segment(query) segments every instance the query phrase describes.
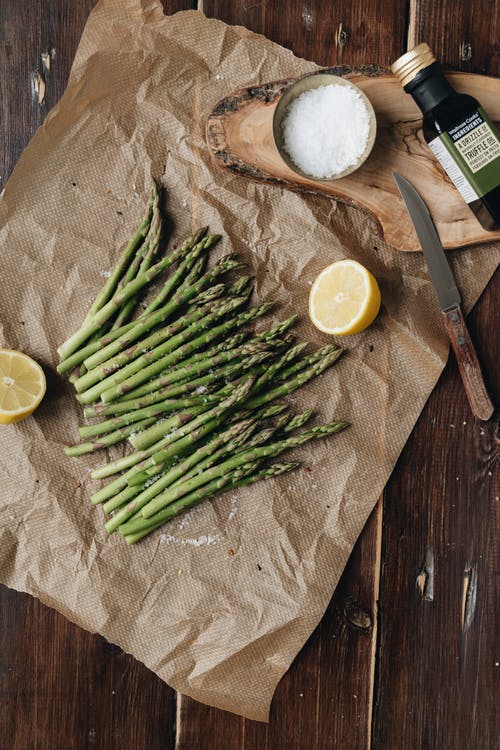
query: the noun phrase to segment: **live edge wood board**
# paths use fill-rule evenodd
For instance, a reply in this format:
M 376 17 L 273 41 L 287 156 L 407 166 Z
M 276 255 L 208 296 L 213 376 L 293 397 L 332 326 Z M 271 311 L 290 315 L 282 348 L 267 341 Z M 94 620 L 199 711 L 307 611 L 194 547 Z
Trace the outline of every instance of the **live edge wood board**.
M 302 177 L 290 169 L 281 158 L 273 140 L 272 125 L 274 111 L 282 93 L 296 78 L 243 89 L 219 102 L 207 120 L 207 141 L 218 164 L 223 168 L 247 178 L 286 188 L 327 194 L 340 201 L 368 211 L 375 223 L 375 232 L 395 248 L 404 251 L 419 251 L 420 247 L 411 223 L 392 176 L 392 171 L 397 171 L 412 182 L 427 203 L 445 248 L 454 248 L 483 243 L 500 238 L 500 231 L 489 232 L 483 229 L 428 148 L 421 131 L 421 114 L 410 96 L 405 93 L 398 80 L 385 69 L 373 66 L 357 69 L 344 66 L 318 70 L 347 77 L 362 89 L 373 104 L 377 117 L 377 135 L 374 147 L 367 161 L 354 173 L 342 179 L 324 182 Z M 466 92 L 477 98 L 495 122 L 500 122 L 500 79 L 465 73 L 449 73 L 449 80 L 457 91 Z

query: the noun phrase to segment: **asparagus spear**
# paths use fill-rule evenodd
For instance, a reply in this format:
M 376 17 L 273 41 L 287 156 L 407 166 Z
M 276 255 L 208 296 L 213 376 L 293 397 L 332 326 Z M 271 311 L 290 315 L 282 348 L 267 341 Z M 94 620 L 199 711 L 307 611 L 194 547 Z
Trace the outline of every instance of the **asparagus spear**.
M 209 238 L 203 238 L 195 246 L 186 253 L 185 257 L 180 259 L 181 263 L 172 275 L 168 277 L 161 290 L 155 297 L 155 306 L 148 305 L 145 310 L 149 314 L 165 304 L 181 287 L 183 280 L 185 280 L 190 284 L 194 283 L 202 274 L 205 263 L 205 258 L 199 256 L 205 252 L 207 243 L 210 243 Z M 135 304 L 134 299 L 125 305 Z M 148 266 L 141 268 L 141 272 L 147 270 Z M 189 273 L 193 269 L 193 274 Z
M 190 382 L 163 389 L 166 398 L 159 395 L 163 392 L 158 390 L 157 394 L 151 394 L 151 403 L 144 401 L 142 407 L 131 410 L 129 405 L 134 402 L 124 402 L 122 406 L 130 408 L 120 416 L 113 417 L 108 420 L 96 424 L 79 427 L 80 438 L 84 439 L 105 434 L 114 430 L 145 418 L 162 415 L 177 410 L 172 406 L 178 404 L 175 400 L 169 398 L 169 393 L 184 392 L 188 384 L 190 388 L 197 389 L 205 378 L 198 378 Z M 271 356 L 269 352 L 260 352 L 232 365 L 220 369 L 227 377 L 235 370 L 244 367 L 252 368 L 256 364 Z M 206 406 L 199 398 L 196 403 L 191 403 L 186 398 L 187 408 L 182 414 L 195 415 L 206 410 Z M 169 420 L 168 429 L 172 428 L 174 421 L 178 418 L 177 414 Z M 162 432 L 168 428 L 164 421 L 156 423 L 161 426 Z M 214 376 L 209 374 L 206 378 Z
M 212 286 L 207 289 L 194 298 L 193 305 L 188 306 L 187 312 L 190 312 L 193 308 L 201 306 L 213 301 L 219 299 L 223 297 L 226 290 L 225 284 L 222 283 Z
M 192 288 L 183 286 L 172 300 L 164 306 L 151 313 L 142 315 L 136 320 L 116 331 L 111 332 L 100 340 L 97 346 L 88 345 L 80 351 L 88 351 L 85 357 L 86 369 L 91 370 L 125 349 L 150 330 L 160 325 L 170 318 L 178 309 L 184 305 L 185 300 L 197 294 L 197 290 L 201 288 L 214 277 L 213 272 L 208 279 L 203 278 L 201 283 Z M 221 285 L 215 285 L 206 290 L 204 299 L 205 303 L 211 302 L 219 296 Z M 230 271 L 233 266 L 233 261 L 217 266 L 217 272 L 222 272 L 222 267 Z M 79 356 L 78 352 L 67 360 L 63 364 Z
M 112 402 L 109 407 L 116 403 L 119 412 L 126 410 L 131 410 L 198 390 L 204 389 L 222 379 L 234 379 L 235 375 L 257 366 L 272 357 L 272 352 L 268 351 L 269 345 L 262 342 L 247 344 L 235 349 L 224 351 L 188 366 L 183 365 L 153 379 L 140 389 L 144 395 L 140 395 L 131 400 Z M 132 393 L 137 393 L 139 389 L 135 389 Z M 108 408 L 103 403 L 101 407 Z M 94 408 L 99 410 L 99 405 Z
M 260 342 L 264 341 L 277 344 L 279 334 L 285 334 L 295 322 L 298 316 L 292 316 L 292 317 L 280 323 L 272 329 L 262 332 L 251 339 L 247 343 Z M 125 400 L 133 400 L 138 397 L 151 392 L 155 390 L 159 381 L 155 379 L 121 397 Z M 207 352 L 207 356 L 211 356 L 222 348 L 232 348 L 239 343 L 239 336 L 243 337 L 248 334 L 243 333 L 235 336 L 231 339 L 222 342 L 212 349 Z M 185 364 L 202 360 L 205 356 L 205 352 L 201 351 L 189 357 Z M 221 396 L 228 395 L 229 391 L 227 386 L 224 390 L 218 392 L 215 396 L 207 395 L 207 401 L 216 400 Z M 315 362 L 321 357 L 314 357 L 311 354 L 311 359 L 301 360 L 304 364 L 300 366 L 300 369 L 305 368 L 307 362 Z M 279 346 L 291 343 L 285 338 L 280 340 Z M 336 350 L 336 346 L 327 348 L 330 350 L 332 348 Z M 277 375 L 275 379 L 280 379 Z
M 224 477 L 219 478 L 203 488 L 186 496 L 168 508 L 162 511 L 162 515 L 146 524 L 146 519 L 137 519 L 131 520 L 118 527 L 118 531 L 125 530 L 123 533 L 128 544 L 133 544 L 159 527 L 169 519 L 200 502 L 204 499 L 212 496 L 232 482 L 234 476 L 243 477 L 245 473 L 244 468 L 242 471 L 234 472 Z
M 209 436 L 209 440 L 190 453 L 186 453 L 177 463 L 168 462 L 152 465 L 127 477 L 127 483 L 128 487 L 139 487 L 141 492 L 145 491 L 154 482 L 161 480 L 162 487 L 166 487 L 178 481 L 183 481 L 194 473 L 194 468 L 198 472 L 214 464 L 221 456 L 231 453 L 247 442 L 259 422 L 253 418 L 248 418 L 232 424 L 225 430 Z M 106 513 L 122 504 L 113 498 L 102 505 Z
M 273 358 L 273 352 L 262 351 L 242 359 L 231 360 L 229 363 L 212 370 L 206 374 L 191 380 L 186 380 L 178 382 L 166 387 L 162 391 L 168 399 L 186 393 L 194 393 L 200 396 L 206 396 L 206 390 L 212 390 L 221 380 L 232 381 L 243 372 L 248 372 L 257 377 L 264 373 L 269 361 Z M 205 403 L 213 403 L 221 400 L 220 396 L 211 401 L 205 397 Z M 155 396 L 152 392 L 149 396 Z
M 165 408 L 165 412 L 173 412 L 187 410 L 204 404 L 205 402 L 201 396 L 191 396 L 187 398 L 171 399 L 167 400 L 160 397 L 156 402 L 154 399 L 133 402 L 118 401 L 108 405 L 100 402 L 92 406 L 87 406 L 83 409 L 85 418 L 117 416 L 149 406 L 160 401 L 164 402 Z
M 243 275 L 235 281 L 229 289 L 229 295 L 238 296 L 242 294 L 246 294 L 250 295 L 254 289 L 255 281 L 254 277 L 247 275 Z
M 126 471 L 97 492 L 92 495 L 91 500 L 94 504 L 98 504 L 114 496 L 116 492 L 127 486 L 129 480 L 134 474 L 151 467 L 165 465 L 169 458 L 175 457 L 176 452 L 181 453 L 184 448 L 188 449 L 192 444 L 189 436 L 182 439 L 183 443 L 173 455 L 165 454 L 163 450 L 165 439 L 159 441 L 148 449 L 134 453 L 98 467 L 91 472 L 92 479 L 103 479 L 126 469 Z M 252 417 L 256 420 L 271 418 L 281 413 L 287 408 L 287 404 L 277 403 L 262 406 L 253 412 L 245 411 L 240 419 Z M 198 430 L 198 441 L 209 435 L 220 426 L 220 420 L 212 419 Z
M 279 397 L 290 394 L 315 377 L 319 375 L 336 362 L 343 351 L 340 349 L 336 349 L 325 356 L 310 367 L 304 370 L 299 371 L 295 376 L 284 381 L 274 388 L 259 394 L 252 396 L 245 405 L 246 408 L 253 408 L 262 405 Z
M 152 446 L 147 450 L 135 452 L 124 456 L 120 458 L 97 467 L 90 472 L 93 479 L 103 479 L 123 471 L 128 472 L 133 472 L 137 470 L 139 466 L 141 470 L 149 458 L 156 450 L 160 450 L 162 441 L 158 441 L 158 446 Z M 91 498 L 95 505 L 113 494 L 119 482 L 125 478 L 125 473 L 112 482 L 112 488 L 109 484 L 93 496 Z M 119 485 L 122 487 L 127 485 L 126 478 L 124 483 Z
M 170 401 L 161 401 L 157 403 L 125 414 L 96 424 L 82 426 L 78 428 L 80 437 L 86 439 L 109 433 L 133 423 L 154 417 L 158 417 L 164 414 L 172 411 Z M 203 410 L 207 407 L 201 406 L 188 411 L 180 412 L 168 420 L 168 423 L 177 426 L 176 422 L 182 418 L 191 417 L 192 413 L 198 409 Z M 167 419 L 163 422 L 155 422 L 165 425 L 167 424 Z
M 87 373 L 73 384 L 78 392 L 85 391 L 96 383 L 101 382 L 107 377 L 144 353 L 147 358 L 147 351 L 161 344 L 165 341 L 176 341 L 175 335 L 187 330 L 194 322 L 201 326 L 208 325 L 220 315 L 225 315 L 228 310 L 229 303 L 225 301 L 217 301 L 195 309 L 190 313 L 178 318 L 167 326 L 162 327 L 143 338 L 139 338 L 140 334 L 146 331 L 150 323 L 139 323 L 123 337 L 106 348 L 111 349 L 116 343 L 117 347 L 127 340 L 126 346 L 117 354 L 107 359 L 100 364 L 88 369 Z M 168 347 L 175 346 L 171 342 Z M 159 316 L 159 310 L 155 315 Z
M 158 320 L 151 315 L 160 307 L 155 305 L 154 310 L 148 306 L 138 319 L 108 333 L 87 344 L 83 348 L 79 349 L 67 358 L 61 361 L 57 368 L 58 373 L 62 374 L 72 369 L 96 353 L 107 358 L 121 350 L 122 346 L 107 351 L 101 355 L 101 350 L 112 342 L 120 338 L 140 322 L 142 323 L 149 319 L 153 321 L 147 330 L 157 325 L 154 320 Z M 203 267 L 203 258 L 199 258 L 193 267 L 191 272 L 181 286 L 176 295 L 175 303 L 166 305 L 164 310 L 165 315 L 162 322 L 185 304 L 186 296 L 189 287 L 193 285 L 198 279 L 192 272 Z M 222 284 L 215 287 L 211 287 L 205 291 L 205 303 L 218 297 L 222 291 Z M 102 361 L 98 357 L 90 360 L 90 366 L 86 369 L 91 369 Z M 193 290 L 189 289 L 188 298 L 198 294 L 198 287 Z M 201 305 L 201 294 L 195 297 Z
M 155 375 L 181 361 L 190 353 L 196 351 L 229 332 L 267 313 L 273 307 L 272 303 L 263 303 L 265 304 L 250 309 L 225 322 L 206 331 L 195 338 L 189 338 L 194 331 L 190 330 L 187 336 L 187 342 L 152 362 L 149 366 L 145 367 L 140 362 L 141 371 L 135 364 L 135 373 L 123 380 L 123 370 L 110 377 L 115 379 L 115 384 L 108 388 L 97 390 L 103 401 L 107 402 L 115 400 L 125 393 L 140 385 Z M 87 403 L 94 398 L 95 391 L 89 397 L 87 392 L 79 397 L 83 403 Z M 158 354 L 158 350 L 153 350 L 154 354 L 150 354 L 152 360 Z M 227 304 L 233 303 L 240 298 L 236 298 Z
M 251 421 L 247 420 L 231 427 L 161 475 L 153 484 L 145 489 L 139 485 L 139 493 L 136 486 L 131 486 L 124 490 L 115 498 L 104 505 L 104 509 L 106 513 L 122 506 L 105 525 L 106 530 L 110 533 L 117 529 L 119 525 L 132 517 L 136 511 L 148 502 L 149 497 L 154 497 L 161 490 L 175 484 L 177 481 L 192 475 L 192 470 L 195 466 L 197 471 L 210 467 L 216 461 L 218 456 L 229 454 L 238 448 L 244 440 L 249 431 L 253 426 Z
M 185 258 L 188 252 L 200 246 L 209 228 L 204 226 L 193 235 L 187 238 L 179 248 L 175 250 L 178 259 Z M 151 301 L 145 309 L 144 314 L 149 314 L 162 306 L 168 298 L 175 287 L 170 277 L 165 282 L 160 290 Z M 179 277 L 176 278 L 175 284 L 179 283 Z M 208 249 L 212 243 L 207 247 L 203 246 L 203 249 Z M 184 271 L 189 269 L 186 267 Z
M 142 514 L 145 518 L 149 518 L 166 506 L 192 491 L 240 466 L 278 455 L 288 449 L 302 445 L 312 439 L 322 438 L 340 431 L 347 427 L 348 423 L 335 421 L 324 425 L 317 426 L 303 433 L 282 439 L 268 445 L 257 447 L 242 451 L 223 462 L 174 486 L 158 495 L 142 508 Z
M 127 472 L 93 495 L 91 499 L 93 503 L 97 504 L 112 496 L 116 490 L 126 486 L 128 478 L 137 471 L 157 463 L 163 463 L 170 457 L 174 457 L 192 446 L 194 442 L 199 441 L 221 426 L 219 414 L 212 405 L 207 417 L 208 421 L 196 430 L 196 435 L 188 434 L 178 440 L 176 446 L 171 446 L 172 438 L 170 434 L 163 437 L 147 449 L 138 451 L 105 464 L 92 470 L 91 475 L 93 479 L 104 479 L 123 470 Z M 233 383 L 229 398 L 220 399 L 216 407 L 224 407 L 243 389 L 244 394 L 253 382 L 253 377 L 247 377 L 243 383 Z M 255 413 L 255 417 L 264 418 L 280 413 L 287 406 L 282 404 L 264 405 Z M 193 408 L 186 411 L 194 418 L 200 414 L 202 410 Z M 168 447 L 168 452 L 165 456 L 164 447 Z M 246 412 L 245 417 L 249 416 Z
M 276 362 L 272 363 L 260 377 L 255 382 L 254 390 L 260 390 L 267 382 L 272 382 L 276 373 L 281 370 L 284 366 L 298 357 L 307 345 L 307 342 L 299 342 L 299 343 L 287 350 Z M 76 383 L 74 387 L 78 387 Z
M 90 320 L 99 310 L 101 310 L 114 294 L 120 279 L 125 272 L 138 247 L 141 245 L 148 232 L 151 220 L 153 204 L 157 193 L 157 184 L 153 182 L 151 193 L 147 205 L 146 212 L 137 229 L 135 234 L 129 241 L 112 272 L 101 290 L 94 300 L 89 310 L 86 320 Z
M 208 286 L 221 274 L 238 267 L 238 263 L 233 256 L 224 256 L 213 269 L 196 282 L 190 285 L 182 285 L 175 296 L 166 304 L 150 312 L 146 311 L 131 325 L 123 330 L 124 336 L 112 337 L 106 346 L 95 349 L 85 362 L 87 369 L 91 370 L 97 366 L 121 351 L 134 341 L 141 337 L 148 331 L 164 322 L 169 318 L 190 299 L 196 296 Z
M 254 435 L 256 427 L 261 420 L 252 415 L 244 419 L 230 424 L 229 430 L 242 423 L 249 424 L 243 433 L 239 433 L 236 442 L 233 438 L 230 443 L 216 450 L 216 446 L 212 446 L 210 450 L 206 452 L 206 458 L 196 463 L 196 472 L 198 473 L 216 463 L 222 457 L 235 451 L 238 446 L 247 449 L 267 442 L 278 429 L 278 424 L 263 429 Z M 132 486 L 142 485 L 160 472 L 166 467 L 166 463 L 158 463 L 157 458 L 159 454 L 155 454 L 152 465 L 134 474 L 127 479 L 127 485 Z M 161 482 L 156 487 L 156 492 L 148 488 L 148 496 L 152 497 L 165 487 L 178 481 L 184 481 L 192 475 L 186 469 L 178 473 L 179 464 L 177 464 L 168 472 L 169 478 L 174 475 L 175 479 L 167 484 L 162 475 Z M 198 449 L 200 455 L 204 453 L 206 445 Z M 286 416 L 287 423 L 291 420 Z M 212 440 L 217 440 L 217 437 Z
M 61 359 L 64 359 L 80 348 L 83 343 L 95 333 L 119 310 L 122 305 L 139 292 L 160 273 L 170 267 L 181 255 L 180 248 L 156 263 L 143 273 L 139 273 L 135 279 L 127 284 L 124 288 L 116 292 L 106 304 L 98 310 L 92 318 L 85 322 L 80 329 L 58 348 Z M 220 236 L 212 235 L 212 241 L 217 242 Z
M 252 408 L 256 405 L 267 403 L 278 397 L 288 395 L 321 373 L 335 362 L 344 351 L 335 345 L 329 345 L 315 352 L 275 375 L 278 385 L 262 394 L 255 393 L 258 388 L 254 387 L 254 394 L 244 408 Z M 227 385 L 214 396 L 208 394 L 205 399 L 209 402 L 227 396 L 229 391 Z
M 285 434 L 289 434 L 289 433 L 301 428 L 313 415 L 313 410 L 307 410 L 303 412 L 293 416 L 281 429 Z
M 157 252 L 159 246 L 162 229 L 162 221 L 159 206 L 160 195 L 157 189 L 153 201 L 151 222 L 148 234 L 141 248 L 139 249 L 126 272 L 118 284 L 117 290 L 122 288 L 136 277 L 138 272 L 144 272 L 150 267 Z M 137 296 L 130 299 L 120 310 L 116 318 L 111 327 L 112 330 L 119 328 L 126 323 L 131 316 L 137 304 L 138 298 Z
M 276 381 L 280 382 L 289 378 L 300 371 L 310 367 L 331 354 L 335 354 L 337 359 L 344 351 L 336 345 L 334 344 L 324 346 L 308 355 L 297 363 L 294 364 L 289 367 L 282 370 L 276 374 Z
M 289 318 L 279 323 L 274 327 L 269 330 L 262 331 L 261 333 L 257 334 L 255 338 L 258 340 L 268 341 L 277 338 L 281 338 L 286 334 L 295 323 L 298 319 L 298 315 L 294 315 Z
M 91 502 L 95 505 L 103 503 L 112 498 L 119 492 L 127 486 L 127 480 L 132 476 L 134 472 L 140 472 L 146 465 L 148 461 L 148 457 L 144 457 L 140 462 L 128 469 L 125 473 L 120 475 L 99 490 L 91 496 Z
M 156 463 L 163 464 L 169 459 L 179 455 L 222 425 L 222 419 L 232 407 L 247 396 L 253 382 L 253 379 L 232 388 L 232 394 L 226 399 L 210 409 L 191 413 L 192 420 L 177 429 L 173 429 L 171 422 L 166 426 L 167 434 L 162 431 L 162 438 L 151 445 L 147 449 L 137 451 L 116 461 L 94 470 L 90 475 L 94 478 L 103 478 L 125 469 L 131 469 L 148 458 L 144 465 L 144 469 Z M 106 487 L 91 498 L 94 503 L 98 503 L 110 496 Z M 115 480 L 113 490 L 120 483 Z M 125 478 L 123 486 L 127 485 L 127 478 Z
M 183 365 L 187 366 L 204 360 L 207 357 L 212 357 L 222 350 L 235 348 L 248 337 L 248 333 L 241 332 L 228 339 L 223 341 L 206 351 L 196 352 L 183 361 Z M 276 341 L 281 334 L 285 334 L 296 321 L 297 316 L 294 316 L 282 322 L 275 327 L 267 331 L 262 332 L 251 339 L 248 343 L 259 342 L 271 342 Z M 129 400 L 134 401 L 138 398 L 155 392 L 157 388 L 163 387 L 162 378 L 160 377 L 150 381 L 143 385 L 136 388 L 122 396 L 121 400 L 125 401 Z M 118 411 L 122 411 L 121 406 L 117 402 Z M 223 395 L 229 395 L 227 388 Z M 113 404 L 108 405 L 112 408 Z
M 202 500 L 212 496 L 222 489 L 235 488 L 251 484 L 257 481 L 275 477 L 295 469 L 301 464 L 297 462 L 274 464 L 266 468 L 251 471 L 247 469 L 242 472 L 238 470 L 231 472 L 224 477 L 220 477 L 171 504 L 150 519 L 145 519 L 139 515 L 118 528 L 119 531 L 130 545 L 135 543 L 162 525 L 171 518 L 178 515 L 188 508 L 193 506 Z
M 248 333 L 243 331 L 217 344 L 209 349 L 199 351 L 193 354 L 186 359 L 181 360 L 177 366 L 187 367 L 203 361 L 207 358 L 215 356 L 222 351 L 229 350 L 236 348 L 248 338 Z M 113 402 L 108 405 L 102 405 L 110 408 L 125 401 L 133 401 L 140 397 L 154 393 L 158 379 L 154 381 L 151 381 L 125 394 L 121 397 L 119 402 Z M 151 383 L 155 383 L 153 387 L 149 387 Z
M 115 431 L 103 436 L 96 441 L 91 442 L 87 442 L 65 447 L 64 452 L 69 456 L 78 456 L 109 447 L 118 443 L 126 439 L 139 430 L 152 425 L 158 420 L 154 417 L 148 419 L 144 419 L 134 424 L 115 430 Z
M 212 312 L 196 321 L 196 316 L 192 313 L 193 322 L 183 328 L 175 335 L 170 335 L 170 330 L 165 334 L 163 329 L 154 333 L 141 344 L 129 349 L 122 354 L 89 372 L 88 376 L 94 378 L 97 370 L 102 379 L 77 396 L 77 400 L 84 404 L 91 403 L 101 396 L 104 401 L 116 400 L 122 393 L 132 390 L 135 385 L 140 384 L 155 374 L 162 371 L 180 359 L 177 354 L 183 343 L 192 339 L 202 330 L 210 326 L 213 322 L 235 310 L 246 302 L 246 298 L 242 297 L 220 302 L 212 306 Z M 124 362 L 124 366 L 113 372 L 115 363 Z M 155 341 L 163 341 L 151 349 L 145 350 L 146 347 L 152 346 Z M 103 377 L 108 369 L 112 372 L 107 377 Z M 162 340 L 166 334 L 167 340 Z

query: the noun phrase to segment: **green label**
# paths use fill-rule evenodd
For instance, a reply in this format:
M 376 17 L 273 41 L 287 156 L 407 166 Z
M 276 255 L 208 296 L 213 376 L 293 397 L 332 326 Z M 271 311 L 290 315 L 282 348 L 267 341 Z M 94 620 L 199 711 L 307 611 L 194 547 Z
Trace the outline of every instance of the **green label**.
M 428 144 L 431 149 L 467 203 L 471 203 L 489 192 L 500 184 L 500 138 L 495 128 L 481 107 L 447 132 L 443 133 Z

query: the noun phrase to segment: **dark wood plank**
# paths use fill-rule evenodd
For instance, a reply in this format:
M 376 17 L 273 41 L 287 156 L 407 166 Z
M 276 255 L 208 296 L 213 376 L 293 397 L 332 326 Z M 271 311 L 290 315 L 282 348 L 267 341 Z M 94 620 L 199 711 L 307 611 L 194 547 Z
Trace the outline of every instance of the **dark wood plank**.
M 3 0 L 0 9 L 0 165 L 0 187 L 4 184 L 21 153 L 47 113 L 60 97 L 63 92 L 82 29 L 95 0 L 82 0 L 76 4 L 68 0 L 51 0 L 47 3 L 40 0 Z
M 470 413 L 453 354 L 444 373 L 425 408 L 385 491 L 382 561 L 380 633 L 373 730 L 373 748 L 421 747 L 426 748 L 493 748 L 500 731 L 500 725 L 494 705 L 494 679 L 498 680 L 498 654 L 500 643 L 495 615 L 500 605 L 495 579 L 498 562 L 498 484 L 493 471 L 498 452 L 498 430 L 493 422 L 480 424 Z M 470 0 L 458 4 L 448 0 L 438 4 L 422 0 L 412 3 L 408 46 L 427 40 L 444 67 L 498 75 L 499 4 Z M 491 391 L 496 394 L 497 407 L 500 385 L 497 365 L 500 354 L 498 299 L 500 280 L 498 272 L 467 322 Z
M 494 420 L 484 424 L 472 418 L 453 355 L 405 449 L 385 493 L 382 574 L 380 593 L 380 646 L 373 735 L 375 748 L 458 748 L 468 750 L 495 748 L 500 731 L 500 722 L 496 704 L 498 677 L 499 631 L 495 613 L 500 611 L 498 584 L 498 515 L 499 485 L 494 473 L 498 450 L 498 432 Z M 492 391 L 500 396 L 500 379 L 497 366 L 500 355 L 499 329 L 500 317 L 497 303 L 500 284 L 499 272 L 468 321 Z
M 203 705 L 184 696 L 178 696 L 179 707 L 176 750 L 211 750 L 217 746 L 228 750 L 328 750 L 336 748 L 357 750 L 368 746 L 371 727 L 371 700 L 376 634 L 376 611 L 379 532 L 381 528 L 381 506 L 378 506 L 369 519 L 362 538 L 358 542 L 322 621 L 283 678 L 274 697 L 269 725 L 253 722 Z
M 175 719 L 175 693 L 141 664 L 104 640 L 83 631 L 38 601 L 0 586 L 0 750 L 29 750 L 36 747 L 56 750 L 96 748 L 142 748 L 166 750 L 174 745 Z M 85 21 L 96 0 L 2 0 L 0 9 L 0 189 L 5 182 L 25 146 L 47 113 L 63 93 L 76 49 Z M 192 7 L 194 3 L 168 0 L 163 4 L 167 13 Z
M 146 748 L 166 750 L 174 746 L 175 697 L 172 690 L 140 663 L 103 639 L 81 630 L 57 613 L 29 597 L 0 587 L 0 750 L 29 750 L 39 748 L 86 750 L 90 748 Z
M 80 0 L 76 3 L 72 0 L 1 0 L 0 10 L 0 191 L 26 145 L 49 111 L 62 95 L 83 28 L 89 14 L 97 0 Z M 165 12 L 169 14 L 197 7 L 194 0 L 162 0 Z
M 446 69 L 460 70 L 498 76 L 500 72 L 500 57 L 498 43 L 500 36 L 500 10 L 498 2 L 490 0 L 462 0 L 458 3 L 454 0 L 441 0 L 437 3 L 432 0 L 414 0 L 410 4 L 411 8 L 408 41 L 409 47 L 424 41 L 430 45 L 437 57 Z
M 375 63 L 388 66 L 403 50 L 406 36 L 406 3 L 399 0 L 390 4 L 384 0 L 356 0 L 331 3 L 324 0 L 288 0 L 286 4 L 277 0 L 203 0 L 203 10 L 207 16 L 219 18 L 229 23 L 243 25 L 290 49 L 297 55 L 314 61 L 321 65 L 328 66 L 342 63 L 361 64 Z

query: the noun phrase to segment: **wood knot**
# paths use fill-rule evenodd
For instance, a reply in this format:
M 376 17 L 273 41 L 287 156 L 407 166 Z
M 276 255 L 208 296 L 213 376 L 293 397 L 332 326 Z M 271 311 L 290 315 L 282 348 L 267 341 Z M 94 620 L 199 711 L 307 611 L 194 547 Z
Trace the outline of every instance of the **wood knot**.
M 352 595 L 348 595 L 344 601 L 343 610 L 344 616 L 349 624 L 353 627 L 360 630 L 367 631 L 372 628 L 372 617 L 371 613 L 361 607 L 356 601 Z
M 434 555 L 431 547 L 427 546 L 425 550 L 425 555 L 416 579 L 416 586 L 421 598 L 426 601 L 433 601 L 434 597 Z
M 335 45 L 341 49 L 346 45 L 348 37 L 347 32 L 343 28 L 342 22 L 340 23 L 338 28 L 335 34 Z
M 461 61 L 466 62 L 470 62 L 472 58 L 472 46 L 470 42 L 463 41 L 460 45 L 459 50 L 459 56 Z

